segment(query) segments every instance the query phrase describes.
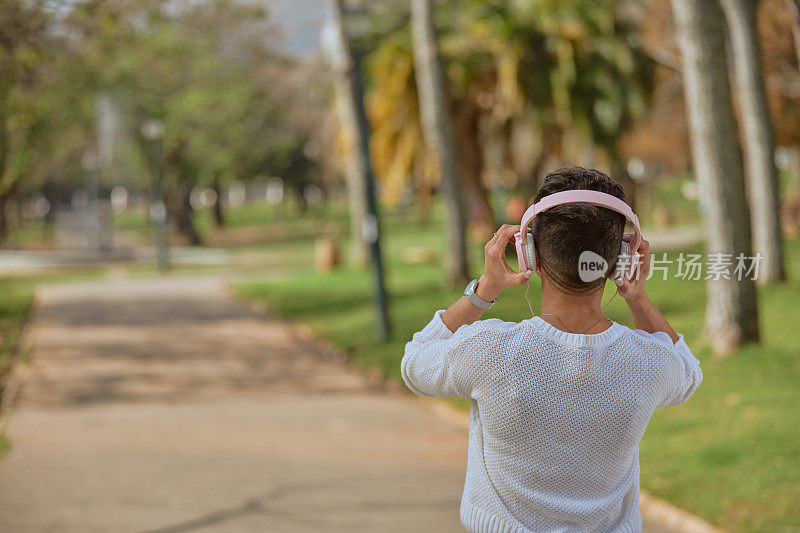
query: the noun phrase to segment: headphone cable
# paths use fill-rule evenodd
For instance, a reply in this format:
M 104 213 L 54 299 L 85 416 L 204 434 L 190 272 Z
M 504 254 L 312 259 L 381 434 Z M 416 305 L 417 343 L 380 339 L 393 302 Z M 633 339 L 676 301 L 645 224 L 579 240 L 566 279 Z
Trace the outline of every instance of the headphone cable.
M 530 287 L 530 278 L 529 278 L 526 283 L 526 291 L 525 289 L 524 297 L 528 304 L 532 317 L 536 317 L 532 309 L 532 305 L 529 299 L 528 294 Z

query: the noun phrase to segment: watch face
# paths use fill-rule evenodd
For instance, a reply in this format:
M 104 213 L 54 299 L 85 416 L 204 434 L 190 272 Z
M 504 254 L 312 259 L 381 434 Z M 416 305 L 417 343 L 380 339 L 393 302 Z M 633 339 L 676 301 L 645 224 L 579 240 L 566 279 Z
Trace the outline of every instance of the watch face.
M 477 286 L 478 280 L 474 278 L 469 284 L 465 290 L 464 294 L 468 300 L 478 307 L 485 310 L 489 308 L 495 302 L 487 302 L 480 298 L 474 291 L 476 284 Z

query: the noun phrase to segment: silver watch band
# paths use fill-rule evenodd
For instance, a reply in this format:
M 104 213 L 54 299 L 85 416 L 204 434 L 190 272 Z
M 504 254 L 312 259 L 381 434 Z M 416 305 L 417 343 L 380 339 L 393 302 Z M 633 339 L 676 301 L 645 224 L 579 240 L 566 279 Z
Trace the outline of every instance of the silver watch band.
M 464 296 L 474 305 L 482 309 L 486 310 L 492 307 L 497 300 L 496 298 L 490 302 L 486 301 L 481 298 L 475 293 L 475 289 L 478 283 L 478 279 L 473 279 L 467 286 L 464 292 Z

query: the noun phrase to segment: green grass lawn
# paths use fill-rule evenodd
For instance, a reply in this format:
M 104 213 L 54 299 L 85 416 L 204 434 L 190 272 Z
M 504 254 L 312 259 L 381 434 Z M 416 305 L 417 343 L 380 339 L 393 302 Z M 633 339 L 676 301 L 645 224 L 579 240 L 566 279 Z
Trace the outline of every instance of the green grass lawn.
M 34 284 L 27 281 L 21 281 L 17 278 L 5 277 L 0 279 L 0 319 L 0 398 L 2 398 L 2 388 L 5 376 L 10 370 L 14 362 L 15 350 L 26 319 L 32 305 L 34 289 Z M 8 451 L 9 443 L 0 432 L 0 458 Z M 0 405 L 0 423 L 6 406 Z
M 10 447 L 10 446 L 6 438 L 1 434 L 0 435 L 0 459 L 7 453 Z
M 763 344 L 746 347 L 726 359 L 713 359 L 700 339 L 704 310 L 705 288 L 703 281 L 650 280 L 647 291 L 678 331 L 683 332 L 702 363 L 705 377 L 703 385 L 687 404 L 657 410 L 641 444 L 641 474 L 643 488 L 732 531 L 763 531 L 782 525 L 800 526 L 800 445 L 798 441 L 800 389 L 800 337 L 797 333 L 800 312 L 795 303 L 800 297 L 800 244 L 790 241 L 788 252 L 793 277 L 788 283 L 759 291 Z M 405 263 L 403 251 L 412 246 L 441 250 L 440 220 L 417 224 L 398 216 L 387 217 L 385 239 L 392 332 L 389 342 L 376 342 L 370 271 L 347 269 L 324 275 L 311 272 L 312 239 L 303 237 L 304 247 L 291 244 L 297 267 L 289 278 L 250 281 L 236 285 L 239 295 L 262 303 L 281 315 L 306 322 L 322 337 L 348 351 L 355 365 L 378 368 L 390 379 L 400 379 L 399 364 L 405 344 L 413 333 L 423 327 L 436 309 L 446 308 L 462 291 L 441 289 L 442 273 L 439 263 L 415 264 Z M 516 321 L 530 316 L 521 288 L 511 288 L 486 316 Z M 607 312 L 612 319 L 631 325 L 623 299 L 616 299 Z M 473 243 L 472 256 L 475 271 L 482 265 L 480 243 Z M 287 243 L 274 243 L 275 253 L 281 253 Z M 536 282 L 531 282 L 531 295 L 537 296 Z
M 0 279 L 0 293 L 2 297 L 0 301 L 0 379 L 10 368 L 12 352 L 16 345 L 24 323 L 32 303 L 34 287 L 32 283 L 25 281 L 21 281 L 17 278 L 7 277 Z

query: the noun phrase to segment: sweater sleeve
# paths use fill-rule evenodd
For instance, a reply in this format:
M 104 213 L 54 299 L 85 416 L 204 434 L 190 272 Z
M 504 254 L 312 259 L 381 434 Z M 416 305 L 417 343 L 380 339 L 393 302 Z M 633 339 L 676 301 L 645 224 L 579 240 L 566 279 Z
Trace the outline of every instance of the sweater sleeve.
M 487 358 L 495 333 L 492 328 L 503 322 L 496 319 L 481 320 L 461 327 L 453 334 L 443 322 L 441 310 L 436 312 L 430 323 L 422 330 L 414 334 L 412 340 L 406 344 L 404 356 L 401 363 L 401 371 L 403 379 L 410 390 L 419 396 L 432 397 L 455 397 L 470 398 L 479 381 L 485 376 L 488 363 Z
M 658 406 L 672 406 L 681 404 L 689 399 L 702 382 L 703 374 L 698 361 L 685 342 L 682 334 L 678 334 L 679 338 L 674 344 L 666 333 L 658 332 L 653 335 L 669 349 L 669 362 L 667 366 L 666 395 L 660 402 Z

